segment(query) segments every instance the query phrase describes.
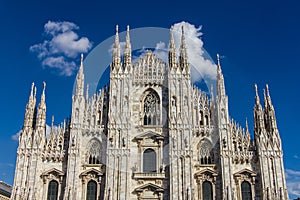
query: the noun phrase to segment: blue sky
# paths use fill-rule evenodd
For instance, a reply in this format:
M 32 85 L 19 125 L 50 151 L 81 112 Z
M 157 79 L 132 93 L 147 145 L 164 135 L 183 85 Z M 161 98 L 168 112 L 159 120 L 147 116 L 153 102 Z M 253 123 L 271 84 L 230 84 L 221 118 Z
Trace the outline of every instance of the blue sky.
M 202 40 L 208 53 L 214 57 L 218 52 L 223 56 L 222 65 L 229 102 L 230 115 L 244 126 L 245 118 L 249 118 L 249 126 L 253 128 L 254 83 L 257 83 L 261 96 L 263 87 L 268 82 L 276 113 L 278 126 L 283 142 L 285 168 L 287 169 L 289 187 L 292 197 L 300 196 L 300 159 L 299 143 L 300 137 L 298 126 L 300 107 L 299 81 L 300 65 L 299 55 L 300 51 L 300 2 L 271 0 L 261 1 L 236 1 L 232 0 L 224 1 L 176 1 L 172 3 L 154 0 L 150 1 L 69 1 L 17 1 L 1 0 L 0 5 L 0 60 L 2 72 L 0 76 L 1 97 L 0 102 L 0 180 L 13 184 L 14 167 L 16 156 L 17 141 L 11 138 L 22 128 L 25 107 L 28 98 L 31 82 L 36 82 L 38 89 L 38 96 L 41 94 L 43 80 L 47 82 L 46 98 L 47 108 L 47 124 L 51 123 L 51 116 L 55 114 L 55 120 L 57 124 L 70 115 L 72 89 L 75 76 L 62 75 L 57 69 L 43 67 L 35 52 L 29 51 L 32 45 L 41 43 L 45 39 L 44 26 L 48 21 L 60 22 L 67 21 L 74 23 L 80 28 L 75 30 L 80 38 L 85 37 L 90 41 L 93 47 L 114 34 L 117 23 L 124 31 L 128 23 L 132 28 L 149 27 L 157 27 L 168 28 L 174 23 L 185 21 L 198 26 L 202 25 Z M 78 55 L 68 58 L 78 64 L 79 60 Z

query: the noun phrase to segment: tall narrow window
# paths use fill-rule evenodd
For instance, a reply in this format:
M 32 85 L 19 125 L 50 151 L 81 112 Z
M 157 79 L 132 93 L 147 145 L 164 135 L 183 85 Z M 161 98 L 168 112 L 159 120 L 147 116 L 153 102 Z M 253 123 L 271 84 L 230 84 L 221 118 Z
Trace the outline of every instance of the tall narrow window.
M 97 196 L 97 183 L 94 181 L 92 180 L 88 182 L 87 187 L 87 193 L 86 200 L 96 200 Z
M 203 140 L 200 146 L 199 152 L 200 162 L 202 164 L 212 164 L 213 162 L 213 157 L 212 146 L 210 142 L 205 140 Z
M 146 149 L 143 154 L 143 172 L 157 172 L 156 165 L 156 152 L 152 149 Z
M 242 200 L 252 200 L 252 196 L 251 187 L 250 183 L 246 181 L 243 181 L 241 185 L 242 196 Z
M 203 111 L 200 111 L 200 125 L 204 125 L 204 120 L 203 117 L 204 119 Z
M 159 110 L 160 108 L 159 103 L 159 99 L 157 95 L 154 91 L 149 91 L 144 100 L 144 125 L 155 125 L 159 124 L 159 120 L 160 114 Z
M 54 180 L 52 180 L 51 182 L 50 180 L 48 187 L 48 191 L 47 200 L 57 200 L 58 198 L 58 182 Z
M 207 181 L 204 181 L 202 185 L 202 192 L 203 200 L 211 200 L 213 199 L 213 195 L 212 186 L 211 182 Z
M 101 145 L 99 141 L 95 139 L 92 139 L 89 144 L 88 159 L 88 164 L 100 164 L 101 162 L 100 163 L 101 157 Z

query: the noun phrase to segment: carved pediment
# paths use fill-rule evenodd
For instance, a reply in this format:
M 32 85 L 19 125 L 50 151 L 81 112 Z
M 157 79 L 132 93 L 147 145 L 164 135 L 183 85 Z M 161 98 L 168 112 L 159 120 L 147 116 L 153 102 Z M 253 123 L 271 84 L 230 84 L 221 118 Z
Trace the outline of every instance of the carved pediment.
M 162 140 L 165 138 L 160 134 L 156 133 L 152 131 L 148 131 L 146 132 L 141 134 L 135 137 L 134 139 L 138 141 L 138 140 L 149 139 L 158 140 Z
M 194 174 L 195 178 L 199 177 L 200 176 L 205 176 L 212 177 L 212 178 L 217 176 L 218 175 L 217 172 L 209 168 L 206 168 L 202 170 L 196 173 L 195 172 L 195 176 Z
M 63 176 L 64 174 L 62 171 L 55 168 L 53 168 L 47 171 L 43 172 L 41 176 L 44 176 L 52 174 L 54 175 Z
M 55 168 L 53 168 L 51 169 L 46 171 L 41 174 L 41 178 L 42 178 L 45 183 L 47 179 L 55 179 L 61 182 L 64 175 L 64 173 L 62 171 Z
M 256 173 L 255 172 L 250 170 L 246 168 L 240 171 L 235 173 L 234 176 L 237 177 L 244 176 L 248 176 L 249 178 L 252 177 L 256 177 Z
M 103 175 L 102 171 L 92 168 L 90 169 L 89 169 L 85 171 L 80 174 L 80 177 L 91 176 L 96 177 L 101 176 Z
M 236 173 L 234 173 L 234 177 L 237 184 L 238 184 L 244 181 L 248 181 L 252 184 L 256 184 L 255 183 L 256 176 L 257 174 L 251 170 L 247 169 L 244 169 Z
M 156 192 L 162 192 L 165 190 L 161 187 L 151 183 L 148 183 L 139 187 L 134 190 L 136 192 L 143 192 L 145 190 Z
M 163 60 L 159 58 L 154 54 L 150 51 L 149 50 L 146 54 L 141 56 L 133 65 L 133 83 L 136 84 L 141 84 L 146 85 L 151 84 L 158 85 L 162 85 L 165 78 L 166 70 L 167 69 L 166 64 Z

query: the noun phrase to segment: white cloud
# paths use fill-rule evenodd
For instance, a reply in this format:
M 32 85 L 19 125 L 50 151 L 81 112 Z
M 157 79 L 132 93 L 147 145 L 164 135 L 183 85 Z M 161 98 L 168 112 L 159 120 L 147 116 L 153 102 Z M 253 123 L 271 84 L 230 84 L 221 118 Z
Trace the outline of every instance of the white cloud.
M 295 198 L 300 196 L 300 171 L 298 171 L 290 169 L 286 169 L 285 172 L 287 184 L 288 191 L 291 199 Z
M 44 32 L 45 40 L 41 43 L 30 46 L 30 51 L 37 53 L 38 58 L 42 61 L 42 66 L 52 68 L 58 69 L 61 75 L 69 76 L 73 74 L 76 68 L 76 66 L 73 60 L 81 53 L 86 53 L 92 48 L 92 44 L 87 37 L 80 37 L 76 32 L 79 28 L 77 25 L 71 22 L 58 22 L 48 21 L 44 26 Z
M 44 66 L 48 66 L 50 68 L 54 68 L 59 70 L 60 74 L 60 75 L 71 76 L 75 70 L 76 68 L 76 63 L 73 61 L 67 61 L 64 56 L 60 56 L 56 57 L 47 57 L 42 61 L 42 65 Z
M 217 67 L 209 58 L 205 57 L 205 52 L 202 39 L 200 37 L 202 34 L 201 30 L 201 26 L 197 28 L 193 25 L 187 22 L 181 22 L 173 25 L 173 32 L 174 38 L 177 54 L 179 57 L 179 51 L 181 40 L 182 26 L 184 27 L 185 37 L 187 50 L 188 60 L 191 66 L 191 79 L 195 82 L 200 80 L 204 78 L 207 78 L 211 80 L 216 80 Z M 159 57 L 166 62 L 168 61 L 168 46 L 163 42 L 158 42 L 156 46 L 154 53 Z
M 21 130 L 19 131 L 13 135 L 11 137 L 12 140 L 18 141 L 19 140 L 19 136 L 21 132 Z
M 22 130 L 19 130 L 18 132 L 11 136 L 11 139 L 14 140 L 18 141 L 19 139 L 20 134 Z M 50 133 L 51 129 L 51 126 L 50 126 L 46 124 L 46 137 L 48 137 Z M 57 130 L 57 126 L 53 126 L 54 130 L 56 131 Z
M 173 25 L 175 45 L 178 50 L 180 46 L 181 36 L 181 28 L 183 25 L 184 29 L 186 42 L 188 58 L 189 62 L 191 65 L 191 78 L 195 81 L 199 80 L 203 78 L 208 78 L 214 80 L 216 79 L 217 66 L 210 60 L 204 57 L 205 53 L 202 39 L 199 37 L 202 35 L 201 28 L 203 27 L 199 26 L 198 28 L 191 24 L 183 21 L 184 22 L 177 23 Z
M 58 33 L 63 32 L 61 33 L 67 32 L 71 30 L 76 30 L 80 28 L 75 24 L 71 22 L 65 22 L 67 21 L 61 22 L 57 22 L 49 21 L 44 25 L 44 29 L 45 33 L 46 33 L 50 34 L 54 36 Z
M 124 51 L 126 42 L 119 42 L 120 46 L 120 56 L 123 56 L 124 55 Z M 110 48 L 108 50 L 109 53 L 112 57 L 114 47 L 114 43 L 112 44 L 111 44 Z

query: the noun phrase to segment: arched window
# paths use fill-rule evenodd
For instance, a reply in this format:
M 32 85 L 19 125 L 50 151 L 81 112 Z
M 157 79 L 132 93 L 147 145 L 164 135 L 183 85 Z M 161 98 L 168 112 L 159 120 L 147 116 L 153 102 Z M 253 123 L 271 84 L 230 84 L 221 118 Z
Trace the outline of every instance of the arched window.
M 148 91 L 143 103 L 144 103 L 144 125 L 155 125 L 159 124 L 160 112 L 160 108 L 159 104 L 160 102 L 157 94 L 153 91 Z
M 252 196 L 251 187 L 250 183 L 247 181 L 243 181 L 241 185 L 242 199 L 243 200 L 252 200 Z
M 101 145 L 99 141 L 95 139 L 91 140 L 91 141 L 89 145 L 88 158 L 88 164 L 100 164 L 101 156 Z
M 209 119 L 208 115 L 205 115 L 205 125 L 209 125 Z
M 157 172 L 156 165 L 156 152 L 152 149 L 146 149 L 143 154 L 143 172 Z
M 211 182 L 208 181 L 204 181 L 202 184 L 202 194 L 203 198 L 201 199 L 206 200 L 211 200 L 213 199 L 213 195 L 212 186 Z
M 58 198 L 58 182 L 54 180 L 52 180 L 51 182 L 50 180 L 48 187 L 48 191 L 47 200 L 57 200 Z
M 212 146 L 210 142 L 205 140 L 203 141 L 202 142 L 200 146 L 199 152 L 200 162 L 202 164 L 212 164 L 213 162 L 213 157 Z
M 97 198 L 97 183 L 94 181 L 92 180 L 88 182 L 87 187 L 86 200 L 96 200 Z
M 204 120 L 203 117 L 204 119 L 203 111 L 200 111 L 200 125 L 204 125 Z

